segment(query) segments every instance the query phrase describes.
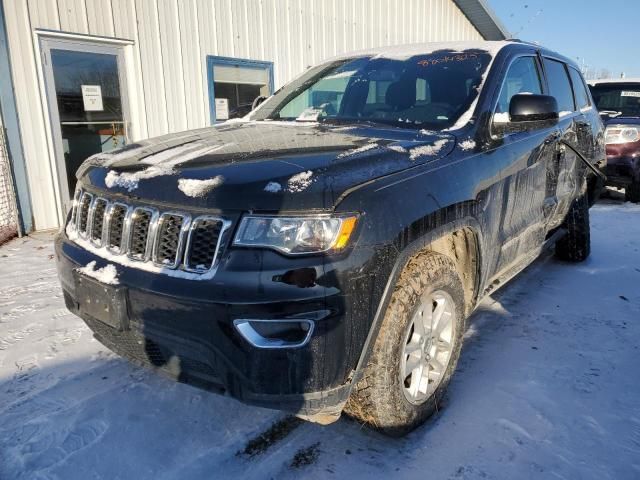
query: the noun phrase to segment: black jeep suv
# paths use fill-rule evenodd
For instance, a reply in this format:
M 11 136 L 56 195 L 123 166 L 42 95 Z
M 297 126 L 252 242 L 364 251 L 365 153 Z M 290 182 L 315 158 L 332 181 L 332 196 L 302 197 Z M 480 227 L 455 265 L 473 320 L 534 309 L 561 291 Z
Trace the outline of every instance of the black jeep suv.
M 571 60 L 531 44 L 512 42 L 427 44 L 345 55 L 311 69 L 273 95 L 243 120 L 144 141 L 87 160 L 78 172 L 78 185 L 66 227 L 55 240 L 58 267 L 67 307 L 86 321 L 98 340 L 116 352 L 159 369 L 184 382 L 228 394 L 246 403 L 284 410 L 323 424 L 337 419 L 343 410 L 390 434 L 402 434 L 427 419 L 443 395 L 460 355 L 465 321 L 482 298 L 532 262 L 546 245 L 554 243 L 557 256 L 568 261 L 583 261 L 590 252 L 588 196 L 590 165 L 605 158 L 602 125 L 580 73 Z

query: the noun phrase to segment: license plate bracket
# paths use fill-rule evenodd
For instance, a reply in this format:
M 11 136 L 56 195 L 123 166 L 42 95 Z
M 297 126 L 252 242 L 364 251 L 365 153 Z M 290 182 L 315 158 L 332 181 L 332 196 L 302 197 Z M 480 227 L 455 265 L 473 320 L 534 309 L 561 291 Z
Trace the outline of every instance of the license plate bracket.
M 128 328 L 127 304 L 126 288 L 108 285 L 101 282 L 75 271 L 76 296 L 79 306 L 80 315 L 86 315 L 108 325 L 113 328 L 121 331 Z

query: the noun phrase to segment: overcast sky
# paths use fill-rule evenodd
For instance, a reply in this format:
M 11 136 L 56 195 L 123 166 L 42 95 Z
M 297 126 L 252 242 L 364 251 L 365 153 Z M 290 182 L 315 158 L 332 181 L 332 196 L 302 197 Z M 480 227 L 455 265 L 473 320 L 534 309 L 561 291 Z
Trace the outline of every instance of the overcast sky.
M 640 19 L 640 0 L 487 0 L 503 23 L 515 38 L 536 42 L 574 59 L 582 66 L 583 62 L 590 67 L 591 72 L 607 69 L 613 77 L 619 77 L 622 71 L 629 77 L 640 77 L 640 59 L 637 36 Z

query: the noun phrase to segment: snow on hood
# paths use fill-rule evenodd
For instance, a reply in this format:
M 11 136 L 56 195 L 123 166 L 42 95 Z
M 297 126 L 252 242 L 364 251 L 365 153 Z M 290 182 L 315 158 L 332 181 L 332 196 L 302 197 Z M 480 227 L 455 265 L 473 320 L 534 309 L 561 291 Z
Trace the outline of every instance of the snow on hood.
M 472 150 L 476 147 L 476 143 L 473 139 L 469 138 L 459 143 L 460 148 L 464 151 L 467 151 Z
M 209 179 L 200 180 L 202 179 L 178 179 L 178 188 L 186 195 L 190 197 L 203 197 L 212 190 L 222 184 L 224 180 L 223 176 L 219 175 Z
M 281 184 L 277 182 L 271 181 L 265 186 L 264 190 L 265 192 L 276 193 L 280 192 L 282 190 L 282 186 Z
M 438 154 L 442 149 L 449 141 L 448 139 L 441 139 L 436 141 L 432 144 L 424 145 L 413 148 L 410 151 L 410 159 L 415 160 L 420 157 L 425 156 L 433 156 Z
M 377 143 L 372 143 L 353 149 L 349 150 L 338 155 L 337 158 L 345 158 L 359 155 L 379 147 Z
M 287 182 L 288 188 L 286 189 L 290 192 L 295 193 L 303 191 L 309 187 L 313 181 L 313 172 L 309 170 L 309 171 L 302 172 L 292 176 Z
M 176 166 L 207 154 L 212 153 L 225 147 L 227 145 L 203 146 L 197 143 L 188 143 L 184 145 L 177 146 L 144 158 L 139 162 L 144 165 L 150 165 L 145 169 L 134 172 L 117 172 L 113 170 L 109 171 L 105 179 L 105 183 L 108 188 L 120 187 L 126 189 L 129 193 L 138 188 L 139 181 L 145 179 L 149 179 L 160 176 L 174 174 Z M 130 156 L 136 155 L 136 149 L 131 151 L 119 153 L 113 156 L 122 159 L 129 158 L 121 156 L 128 152 Z M 109 159 L 107 165 L 113 165 L 117 160 Z

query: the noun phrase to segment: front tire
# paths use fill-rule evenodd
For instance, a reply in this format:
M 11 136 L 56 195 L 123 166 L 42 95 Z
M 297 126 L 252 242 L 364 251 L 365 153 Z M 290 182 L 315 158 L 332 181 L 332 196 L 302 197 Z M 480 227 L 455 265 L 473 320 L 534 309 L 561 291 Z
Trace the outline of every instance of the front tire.
M 566 235 L 556 242 L 555 252 L 557 257 L 562 260 L 572 262 L 583 262 L 590 254 L 590 227 L 589 204 L 587 195 L 583 194 L 573 202 L 565 221 Z
M 432 252 L 425 252 L 417 255 L 410 260 L 400 276 L 387 309 L 371 356 L 360 381 L 355 385 L 345 411 L 356 419 L 392 436 L 401 436 L 419 426 L 437 410 L 459 358 L 464 330 L 464 289 L 453 261 L 446 256 Z

